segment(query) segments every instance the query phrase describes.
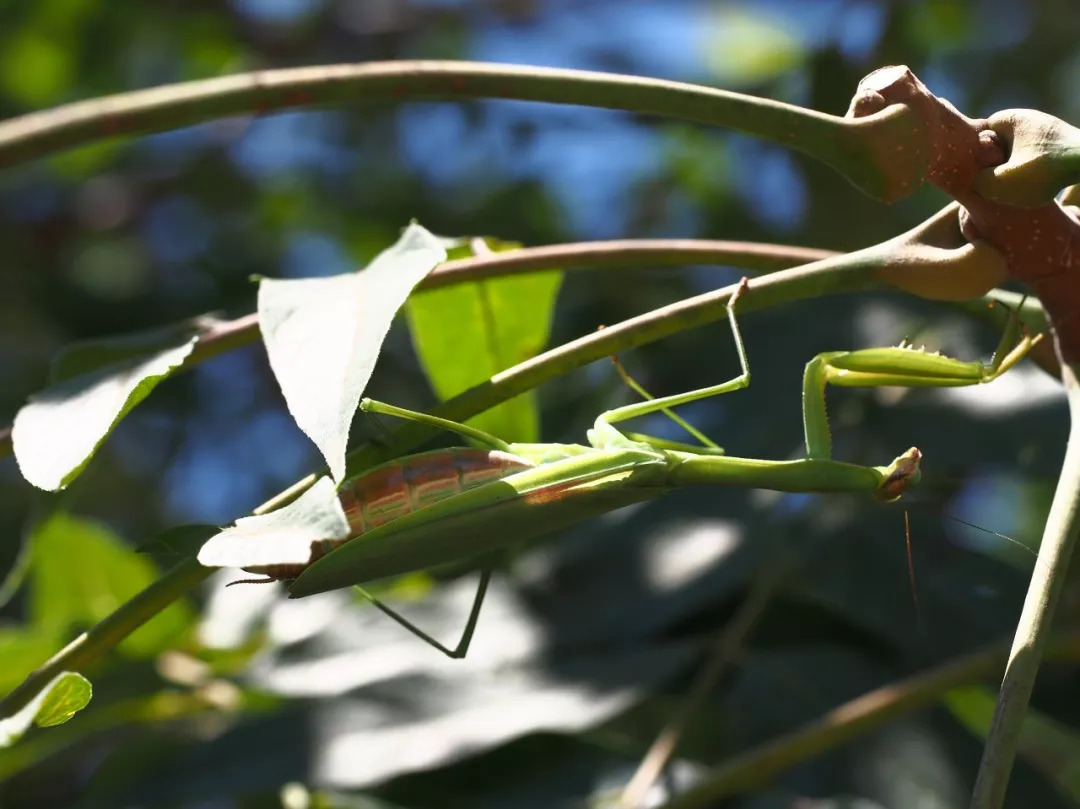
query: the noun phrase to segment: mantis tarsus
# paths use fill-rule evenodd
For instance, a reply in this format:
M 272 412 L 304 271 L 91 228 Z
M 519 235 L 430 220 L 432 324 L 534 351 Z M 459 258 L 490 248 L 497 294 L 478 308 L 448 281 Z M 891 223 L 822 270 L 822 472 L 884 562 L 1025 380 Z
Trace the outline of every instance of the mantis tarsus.
M 990 381 L 1017 363 L 1041 337 L 1020 336 L 1019 321 L 1011 322 L 991 363 L 966 362 L 907 346 L 819 354 L 807 364 L 803 388 L 804 430 L 808 457 L 800 460 L 778 461 L 732 457 L 715 445 L 696 446 L 619 431 L 616 423 L 746 387 L 750 381 L 749 364 L 735 315 L 737 301 L 750 287 L 745 278 L 727 305 L 730 325 L 742 372 L 727 382 L 675 395 L 647 400 L 602 413 L 587 434 L 589 445 L 511 444 L 469 426 L 366 399 L 361 404 L 362 410 L 419 421 L 452 431 L 491 447 L 498 458 L 476 481 L 466 480 L 455 470 L 455 485 L 443 488 L 443 495 L 425 504 L 408 503 L 383 523 L 334 544 L 313 553 L 309 564 L 294 569 L 248 568 L 279 578 L 295 577 L 289 594 L 298 597 L 432 567 L 470 557 L 485 557 L 517 541 L 544 534 L 576 521 L 686 485 L 735 485 L 792 492 L 866 492 L 885 502 L 897 499 L 919 479 L 921 454 L 914 446 L 885 466 L 867 467 L 831 460 L 831 442 L 825 406 L 825 386 L 964 386 Z M 448 649 L 364 592 L 378 608 L 450 657 L 463 657 L 468 649 L 492 570 L 485 565 L 469 618 L 457 647 Z M 464 450 L 447 450 L 413 456 L 372 469 L 342 487 L 345 510 L 366 508 L 353 493 L 389 470 L 414 468 L 417 458 L 444 459 L 446 468 L 456 467 L 453 454 Z M 407 481 L 400 496 L 416 500 Z

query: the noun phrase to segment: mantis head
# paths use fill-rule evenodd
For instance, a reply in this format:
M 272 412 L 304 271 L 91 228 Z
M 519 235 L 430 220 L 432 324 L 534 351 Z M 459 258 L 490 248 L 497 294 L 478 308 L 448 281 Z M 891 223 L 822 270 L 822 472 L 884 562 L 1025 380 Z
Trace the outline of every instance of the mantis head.
M 912 447 L 892 462 L 889 466 L 884 469 L 886 477 L 877 490 L 875 496 L 879 499 L 885 501 L 893 501 L 901 497 L 909 485 L 917 484 L 921 477 L 920 465 L 922 454 L 917 448 Z

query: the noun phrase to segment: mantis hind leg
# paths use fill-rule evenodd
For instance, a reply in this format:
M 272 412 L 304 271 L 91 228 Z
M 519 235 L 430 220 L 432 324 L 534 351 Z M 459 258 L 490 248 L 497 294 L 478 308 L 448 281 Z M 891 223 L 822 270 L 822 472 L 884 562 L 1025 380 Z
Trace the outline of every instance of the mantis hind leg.
M 482 606 L 494 568 L 493 560 L 482 568 L 477 588 L 466 624 L 457 645 L 452 649 L 440 642 L 359 586 L 353 586 L 370 603 L 413 635 L 452 659 L 461 659 L 465 657 L 474 634 Z
M 623 432 L 627 437 L 634 441 L 648 444 L 656 449 L 699 452 L 704 450 L 705 454 L 723 454 L 722 448 L 669 408 L 663 408 L 660 412 L 670 420 L 698 440 L 701 446 L 630 432 Z M 616 356 L 612 355 L 610 359 L 620 377 L 625 384 L 645 399 L 650 401 L 656 398 L 635 380 L 626 370 Z
M 750 373 L 748 359 L 737 321 L 735 310 L 738 299 L 748 289 L 749 281 L 745 276 L 727 302 L 728 318 L 740 363 L 741 373 L 727 382 L 665 397 L 655 398 L 607 411 L 599 416 L 590 435 L 590 441 L 595 446 L 608 446 L 629 438 L 612 425 L 619 422 L 657 412 L 664 412 L 679 405 L 727 393 L 747 387 L 750 383 Z M 705 450 L 695 447 L 696 451 L 703 454 L 723 454 L 723 450 L 698 433 L 694 436 L 704 440 Z M 633 440 L 638 440 L 659 448 L 669 448 L 673 442 L 643 436 L 634 436 Z M 643 389 L 637 388 L 644 395 L 648 396 Z
M 501 451 L 512 452 L 510 445 L 506 442 L 491 434 L 473 427 L 429 414 L 409 410 L 367 398 L 363 398 L 360 403 L 359 408 L 365 412 L 376 413 L 427 424 L 456 433 L 467 438 L 471 438 Z

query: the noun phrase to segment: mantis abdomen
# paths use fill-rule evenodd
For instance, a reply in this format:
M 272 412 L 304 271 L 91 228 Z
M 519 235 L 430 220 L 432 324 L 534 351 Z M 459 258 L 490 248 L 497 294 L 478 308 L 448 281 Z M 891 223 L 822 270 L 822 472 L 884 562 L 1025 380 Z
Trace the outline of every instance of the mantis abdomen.
M 349 536 L 343 539 L 312 542 L 310 559 L 305 563 L 281 564 L 246 567 L 249 572 L 264 574 L 274 580 L 295 579 L 307 567 L 336 548 L 373 528 L 383 525 L 421 508 L 468 490 L 535 466 L 533 462 L 505 451 L 465 448 L 452 448 L 415 454 L 380 465 L 348 482 L 338 495 L 351 529 Z

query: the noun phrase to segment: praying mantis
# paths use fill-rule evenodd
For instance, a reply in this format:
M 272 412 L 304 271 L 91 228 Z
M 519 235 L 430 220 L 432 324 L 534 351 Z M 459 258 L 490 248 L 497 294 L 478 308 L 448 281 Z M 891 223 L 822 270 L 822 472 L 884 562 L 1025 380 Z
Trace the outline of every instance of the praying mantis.
M 806 458 L 786 461 L 733 457 L 684 423 L 669 408 L 746 388 L 750 382 L 749 362 L 736 317 L 736 303 L 751 287 L 745 277 L 727 303 L 728 319 L 742 372 L 727 382 L 656 399 L 634 385 L 646 400 L 601 413 L 587 434 L 588 445 L 508 443 L 472 427 L 365 398 L 362 410 L 423 422 L 475 440 L 491 449 L 451 449 L 412 455 L 371 469 L 340 487 L 339 496 L 353 533 L 345 539 L 313 543 L 307 564 L 249 566 L 244 569 L 269 576 L 268 580 L 291 579 L 290 596 L 300 597 L 434 567 L 469 557 L 485 558 L 477 592 L 459 643 L 451 650 L 360 589 L 375 606 L 428 643 L 454 659 L 466 656 L 493 568 L 490 557 L 512 543 L 548 533 L 580 520 L 688 485 L 733 485 L 793 492 L 865 492 L 884 502 L 895 500 L 920 479 L 921 452 L 914 446 L 885 466 L 863 466 L 831 460 L 831 438 L 825 404 L 825 386 L 860 387 L 897 386 L 947 387 L 989 383 L 1020 361 L 1043 336 L 1023 333 L 1015 311 L 990 363 L 966 362 L 909 345 L 820 354 L 807 363 L 802 387 Z M 703 444 L 699 446 L 620 431 L 615 424 L 661 411 L 691 431 Z

